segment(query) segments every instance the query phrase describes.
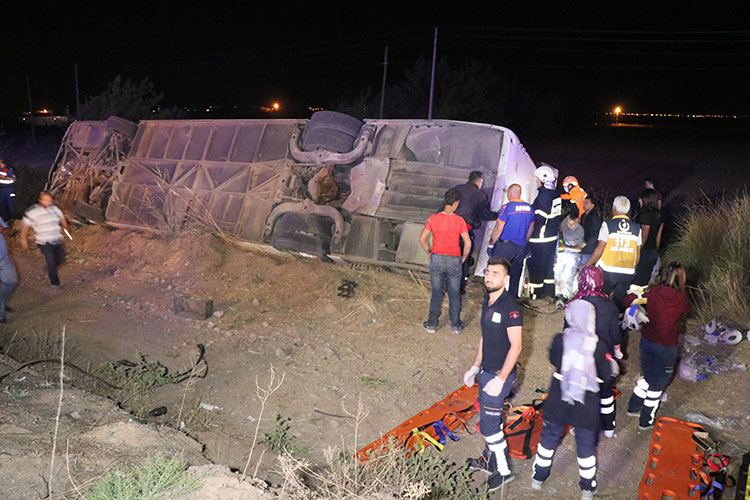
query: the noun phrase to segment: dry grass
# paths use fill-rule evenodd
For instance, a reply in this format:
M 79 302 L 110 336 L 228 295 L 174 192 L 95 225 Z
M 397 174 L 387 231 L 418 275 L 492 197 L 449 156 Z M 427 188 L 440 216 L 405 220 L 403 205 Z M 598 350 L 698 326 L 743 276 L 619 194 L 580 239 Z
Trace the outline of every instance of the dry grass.
M 746 249 L 750 238 L 750 195 L 745 193 L 731 201 L 724 200 L 714 204 L 707 201 L 691 209 L 680 224 L 680 237 L 668 254 L 669 260 L 679 260 L 685 267 L 688 274 L 688 281 L 695 284 L 696 313 L 702 322 L 717 317 L 745 328 L 750 327 L 750 252 Z
M 485 488 L 471 487 L 471 474 L 466 467 L 458 467 L 431 448 L 421 454 L 410 455 L 398 443 L 392 442 L 369 457 L 365 463 L 353 458 L 359 446 L 358 439 L 359 429 L 367 414 L 360 400 L 355 411 L 351 412 L 342 407 L 344 413 L 351 417 L 353 438 L 350 445 L 342 444 L 341 451 L 330 447 L 324 450 L 325 463 L 319 467 L 290 453 L 286 453 L 278 457 L 278 473 L 284 477 L 280 497 L 296 500 L 340 500 L 386 498 L 420 500 L 436 499 L 467 500 L 480 500 L 488 498 Z

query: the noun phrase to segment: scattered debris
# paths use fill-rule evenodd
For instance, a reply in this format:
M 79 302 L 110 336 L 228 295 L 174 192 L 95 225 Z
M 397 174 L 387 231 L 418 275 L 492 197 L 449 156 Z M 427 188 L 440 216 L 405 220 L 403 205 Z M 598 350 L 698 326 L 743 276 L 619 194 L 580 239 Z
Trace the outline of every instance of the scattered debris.
M 156 417 L 161 416 L 167 413 L 167 411 L 168 411 L 166 406 L 160 406 L 149 411 L 148 416 L 152 417 Z
M 705 325 L 705 334 L 703 340 L 706 343 L 710 345 L 716 345 L 720 342 L 730 345 L 736 345 L 742 340 L 743 336 L 742 332 L 738 329 L 731 326 L 715 318 L 714 318 Z
M 214 300 L 200 297 L 188 296 L 176 296 L 174 299 L 174 313 L 186 313 L 201 319 L 207 319 L 213 315 L 213 301 Z
M 695 423 L 707 425 L 716 429 L 728 431 L 731 430 L 738 430 L 744 425 L 741 418 L 735 417 L 722 417 L 712 418 L 700 413 L 692 413 L 686 413 L 685 418 L 690 421 Z
M 200 404 L 200 408 L 205 410 L 208 411 L 221 410 L 221 408 L 215 405 L 202 402 Z
M 358 283 L 351 280 L 343 279 L 341 284 L 338 288 L 338 296 L 346 298 L 350 298 L 354 296 L 356 292 L 356 288 L 358 287 Z

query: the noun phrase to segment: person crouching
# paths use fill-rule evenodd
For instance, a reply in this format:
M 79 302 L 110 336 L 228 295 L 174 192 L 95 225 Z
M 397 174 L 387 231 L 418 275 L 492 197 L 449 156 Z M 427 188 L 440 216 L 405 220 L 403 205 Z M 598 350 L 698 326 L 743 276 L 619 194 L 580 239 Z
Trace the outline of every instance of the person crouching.
M 617 367 L 608 354 L 609 345 L 605 342 L 600 342 L 595 332 L 596 315 L 594 305 L 583 300 L 573 300 L 567 305 L 565 316 L 568 327 L 553 339 L 549 352 L 549 359 L 556 369 L 552 379 L 548 396 L 544 402 L 543 427 L 533 466 L 531 487 L 540 491 L 545 480 L 549 477 L 553 457 L 567 426 L 574 427 L 580 479 L 579 484 L 582 491 L 582 499 L 592 499 L 597 490 L 596 473 L 596 450 L 601 423 L 599 393 L 599 383 L 609 383 Z

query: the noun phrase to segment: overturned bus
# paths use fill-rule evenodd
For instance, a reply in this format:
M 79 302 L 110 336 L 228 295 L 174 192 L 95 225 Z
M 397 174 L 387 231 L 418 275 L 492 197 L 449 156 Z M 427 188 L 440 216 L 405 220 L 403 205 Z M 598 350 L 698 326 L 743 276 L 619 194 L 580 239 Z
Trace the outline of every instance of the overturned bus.
M 114 116 L 105 121 L 77 121 L 69 126 L 49 175 L 48 187 L 65 210 L 78 218 L 122 228 L 176 232 L 197 221 L 209 225 L 229 239 L 331 259 L 399 267 L 424 269 L 430 260 L 417 241 L 427 217 L 441 208 L 445 190 L 467 181 L 470 171 L 481 170 L 485 177 L 484 187 L 495 211 L 504 203 L 507 186 L 515 182 L 522 186 L 524 200 L 531 201 L 536 194 L 535 166 L 516 135 L 509 129 L 493 125 L 442 120 L 361 120 L 339 113 L 320 110 L 308 120 L 283 119 L 249 120 L 146 120 L 135 124 Z M 485 224 L 475 240 L 476 273 L 483 272 L 491 224 Z

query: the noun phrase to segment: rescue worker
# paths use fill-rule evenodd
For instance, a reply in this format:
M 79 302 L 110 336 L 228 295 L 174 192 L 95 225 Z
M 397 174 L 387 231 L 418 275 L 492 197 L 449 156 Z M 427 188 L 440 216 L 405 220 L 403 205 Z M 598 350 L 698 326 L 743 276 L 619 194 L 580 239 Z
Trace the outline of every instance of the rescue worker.
M 657 410 L 663 393 L 672 378 L 678 352 L 678 338 L 681 328 L 681 320 L 690 314 L 690 305 L 685 291 L 686 275 L 684 268 L 677 262 L 672 262 L 662 268 L 657 283 L 645 293 L 649 322 L 642 324 L 640 345 L 641 367 L 642 375 L 637 381 L 628 405 L 627 415 L 639 416 L 639 430 L 648 430 L 654 426 Z M 625 300 L 629 305 L 637 296 L 630 294 Z
M 467 183 L 459 184 L 453 188 L 461 194 L 461 200 L 458 208 L 455 213 L 462 217 L 470 227 L 469 234 L 473 249 L 475 247 L 474 240 L 474 231 L 479 229 L 484 221 L 489 221 L 497 218 L 497 212 L 493 212 L 490 208 L 490 203 L 486 193 L 482 189 L 484 178 L 484 174 L 480 171 L 471 171 Z M 473 266 L 473 259 L 470 255 L 463 264 L 463 278 L 461 284 L 461 295 L 465 295 L 465 289 L 468 282 L 470 268 Z
M 419 239 L 420 246 L 430 255 L 430 267 L 431 297 L 429 307 L 428 319 L 423 324 L 423 328 L 429 333 L 435 333 L 441 313 L 444 289 L 447 288 L 449 300 L 449 315 L 453 334 L 460 334 L 465 328 L 460 318 L 461 308 L 460 286 L 462 273 L 462 264 L 467 259 L 471 249 L 471 243 L 468 233 L 469 228 L 463 218 L 454 213 L 459 205 L 461 197 L 460 193 L 454 189 L 449 189 L 444 196 L 444 210 L 429 216 Z M 432 233 L 432 246 L 429 245 L 427 239 Z M 463 251 L 458 243 L 463 240 Z
M 544 403 L 543 426 L 533 466 L 531 485 L 533 489 L 541 490 L 544 482 L 549 476 L 555 451 L 561 442 L 567 426 L 574 427 L 582 500 L 592 499 L 597 491 L 596 472 L 596 450 L 601 422 L 599 408 L 599 381 L 609 382 L 615 372 L 616 364 L 608 356 L 606 342 L 600 342 L 595 333 L 596 314 L 594 306 L 584 300 L 574 300 L 567 305 L 565 315 L 568 326 L 554 338 L 549 350 L 549 360 L 556 370 L 552 378 L 548 395 Z
M 521 308 L 511 294 L 505 291 L 509 281 L 510 263 L 502 257 L 494 256 L 489 259 L 484 279 L 487 292 L 483 302 L 481 320 L 482 335 L 473 365 L 464 375 L 464 383 L 471 388 L 476 380 L 479 390 L 478 401 L 480 408 L 480 430 L 485 440 L 485 448 L 480 458 L 467 458 L 467 463 L 470 468 L 483 471 L 490 475 L 486 483 L 490 492 L 504 486 L 515 478 L 510 469 L 503 425 L 504 412 L 503 407 L 516 379 L 516 364 L 522 349 L 522 332 L 523 318 Z
M 8 254 L 7 242 L 2 234 L 0 235 L 0 323 L 7 323 L 7 312 L 12 312 L 12 310 L 7 304 L 11 296 L 17 285 L 17 275 L 15 267 Z M 7 229 L 8 227 L 4 220 L 0 217 L 0 227 Z
M 563 181 L 562 185 L 565 192 L 560 195 L 561 199 L 567 200 L 576 206 L 577 210 L 577 216 L 580 223 L 584 211 L 583 202 L 587 195 L 587 194 L 580 186 L 576 177 L 572 176 L 567 176 Z
M 585 266 L 580 269 L 578 276 L 578 292 L 572 300 L 583 300 L 590 303 L 594 306 L 596 315 L 595 332 L 600 341 L 608 346 L 608 354 L 617 359 L 623 359 L 621 348 L 622 333 L 620 328 L 619 313 L 617 308 L 609 297 L 601 291 L 604 282 L 601 269 L 594 266 Z M 605 437 L 610 438 L 615 438 L 616 414 L 616 409 L 611 382 L 601 382 L 600 387 L 600 407 L 602 429 Z
M 521 199 L 522 189 L 519 184 L 512 184 L 507 190 L 508 203 L 504 204 L 498 214 L 496 223 L 489 240 L 488 252 L 490 256 L 498 255 L 507 259 L 511 266 L 510 270 L 509 291 L 516 298 L 521 295 L 521 279 L 526 252 L 526 246 L 533 230 L 535 217 L 532 206 Z
M 29 230 L 33 229 L 36 243 L 45 259 L 51 286 L 56 289 L 60 289 L 60 282 L 57 269 L 65 260 L 65 251 L 63 245 L 63 230 L 68 230 L 68 224 L 61 210 L 55 205 L 52 196 L 46 192 L 42 192 L 39 197 L 39 203 L 27 209 L 22 221 L 22 227 L 20 237 L 20 244 L 25 250 L 29 250 L 28 238 Z
M 602 290 L 605 294 L 612 295 L 615 303 L 620 311 L 624 310 L 623 300 L 634 277 L 640 256 L 642 242 L 641 229 L 640 225 L 630 220 L 627 214 L 630 209 L 630 200 L 624 196 L 617 196 L 613 202 L 613 218 L 603 222 L 599 234 L 599 244 L 586 265 L 597 265 L 602 269 L 604 277 L 604 285 Z
M 531 256 L 528 260 L 529 285 L 532 298 L 553 297 L 555 293 L 554 264 L 558 243 L 558 234 L 562 211 L 562 201 L 556 189 L 556 175 L 554 170 L 545 164 L 536 169 L 535 175 L 538 188 L 538 194 L 532 205 L 535 211 L 535 220 L 533 233 L 529 240 L 529 249 Z
M 12 168 L 7 166 L 4 160 L 0 159 L 0 215 L 5 220 L 12 220 L 15 216 L 15 199 L 16 195 L 15 188 L 16 177 Z

